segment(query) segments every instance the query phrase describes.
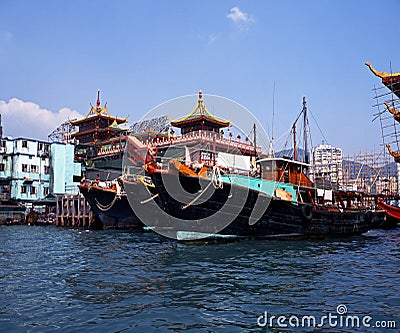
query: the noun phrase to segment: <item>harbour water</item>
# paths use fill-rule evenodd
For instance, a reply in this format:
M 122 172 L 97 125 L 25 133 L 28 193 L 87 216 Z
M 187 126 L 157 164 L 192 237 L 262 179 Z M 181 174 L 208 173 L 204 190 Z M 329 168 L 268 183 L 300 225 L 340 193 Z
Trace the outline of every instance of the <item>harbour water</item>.
M 299 317 L 298 326 L 305 316 L 314 316 L 318 324 L 322 317 L 330 314 L 346 320 L 345 315 L 371 318 L 368 322 L 369 326 L 352 327 L 338 321 L 335 327 L 324 322 L 323 332 L 398 332 L 400 325 L 400 230 L 375 230 L 361 236 L 342 239 L 302 241 L 249 241 L 233 243 L 201 245 L 184 245 L 151 233 L 76 230 L 53 227 L 1 226 L 0 231 L 0 332 L 7 332 L 262 332 L 321 331 L 315 327 L 293 327 Z M 287 327 L 280 327 L 274 317 L 270 325 L 271 316 L 285 316 Z M 396 329 L 377 328 L 395 323 Z

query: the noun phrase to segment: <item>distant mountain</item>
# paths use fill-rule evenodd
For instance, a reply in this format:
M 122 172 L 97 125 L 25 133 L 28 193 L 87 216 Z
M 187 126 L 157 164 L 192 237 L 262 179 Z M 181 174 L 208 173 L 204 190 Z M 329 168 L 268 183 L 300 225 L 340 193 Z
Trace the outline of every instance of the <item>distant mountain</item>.
M 294 149 L 292 148 L 288 149 L 287 149 L 276 152 L 275 155 L 277 157 L 285 157 L 291 159 L 293 158 L 294 154 Z M 304 161 L 305 153 L 306 152 L 302 149 L 296 149 L 297 153 L 297 160 L 300 161 Z

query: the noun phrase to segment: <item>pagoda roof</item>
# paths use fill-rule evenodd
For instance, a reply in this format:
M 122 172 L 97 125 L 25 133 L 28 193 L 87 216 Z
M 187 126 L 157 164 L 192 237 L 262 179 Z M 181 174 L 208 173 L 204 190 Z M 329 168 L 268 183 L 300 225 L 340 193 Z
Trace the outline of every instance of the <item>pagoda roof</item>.
M 202 92 L 200 89 L 199 94 L 198 102 L 196 106 L 191 112 L 190 114 L 181 118 L 171 121 L 171 126 L 180 127 L 190 123 L 193 123 L 201 121 L 207 121 L 216 125 L 220 127 L 227 127 L 231 124 L 229 121 L 221 119 L 212 115 L 207 109 L 204 104 L 202 97 Z
M 88 131 L 79 132 L 75 132 L 71 133 L 71 137 L 77 137 L 93 133 L 103 133 L 109 131 L 115 133 L 119 131 L 119 130 L 114 127 L 109 126 L 109 127 L 99 129 L 95 128 L 87 130 Z
M 400 98 L 400 72 L 392 73 L 382 72 L 375 70 L 372 65 L 368 62 L 366 62 L 365 65 L 368 66 L 372 73 L 376 76 L 382 79 L 382 83 L 389 89 L 398 97 Z
M 388 111 L 389 112 L 391 113 L 396 121 L 400 122 L 400 115 L 399 110 L 392 108 L 388 102 L 384 102 L 385 105 Z
M 72 125 L 78 125 L 84 123 L 90 119 L 90 120 L 98 118 L 109 119 L 113 120 L 113 124 L 115 121 L 117 124 L 121 124 L 126 122 L 127 121 L 127 117 L 124 118 L 112 117 L 109 112 L 107 108 L 107 104 L 106 102 L 102 108 L 100 105 L 100 90 L 98 90 L 98 96 L 96 104 L 96 108 L 90 103 L 91 108 L 86 116 L 83 118 L 75 120 L 69 120 Z

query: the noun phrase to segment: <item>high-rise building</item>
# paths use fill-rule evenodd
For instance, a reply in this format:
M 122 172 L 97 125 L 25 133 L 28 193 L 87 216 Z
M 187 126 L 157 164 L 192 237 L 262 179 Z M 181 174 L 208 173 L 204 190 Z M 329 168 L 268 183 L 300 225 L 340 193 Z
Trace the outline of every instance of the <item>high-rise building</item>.
M 311 162 L 310 177 L 318 187 L 329 189 L 336 189 L 340 188 L 343 182 L 343 156 L 342 149 L 323 143 L 318 146 L 312 149 L 311 155 Z

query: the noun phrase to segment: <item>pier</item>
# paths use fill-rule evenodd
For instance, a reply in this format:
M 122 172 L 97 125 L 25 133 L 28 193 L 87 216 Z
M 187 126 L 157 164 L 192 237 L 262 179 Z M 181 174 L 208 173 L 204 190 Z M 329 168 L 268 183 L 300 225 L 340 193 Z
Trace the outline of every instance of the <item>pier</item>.
M 101 228 L 101 223 L 95 215 L 91 210 L 89 204 L 81 194 L 75 195 L 66 195 L 58 196 L 56 202 L 56 218 L 55 222 L 56 226 L 68 227 L 75 228 L 84 228 L 97 229 Z

